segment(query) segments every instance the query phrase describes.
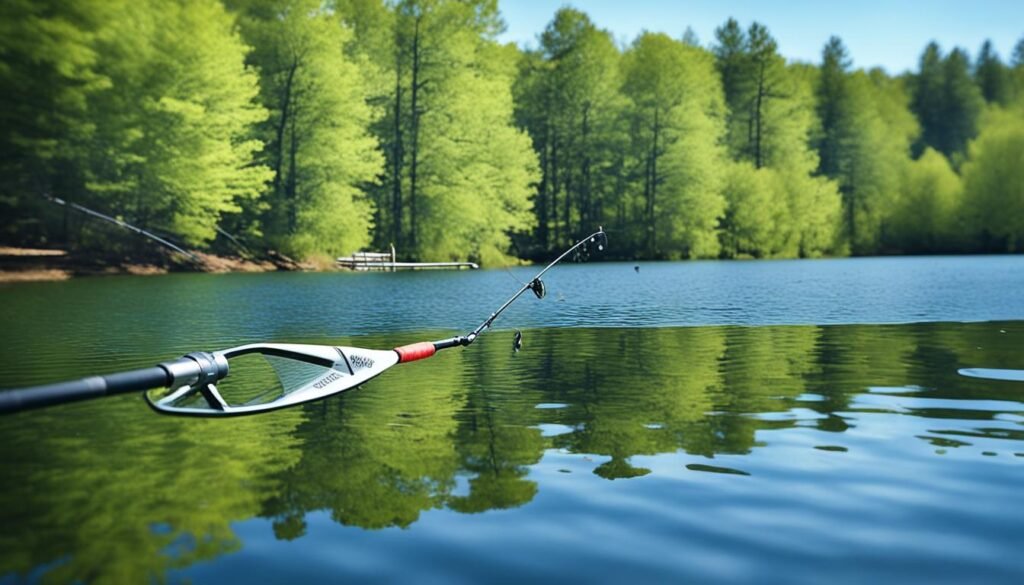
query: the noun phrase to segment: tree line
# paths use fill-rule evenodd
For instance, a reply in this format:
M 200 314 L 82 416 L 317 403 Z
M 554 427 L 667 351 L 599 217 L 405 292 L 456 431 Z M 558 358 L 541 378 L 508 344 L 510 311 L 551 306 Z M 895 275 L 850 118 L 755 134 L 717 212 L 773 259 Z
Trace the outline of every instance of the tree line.
M 1005 64 L 987 40 L 974 60 L 960 47 L 946 52 L 935 42 L 924 48 L 917 71 L 899 75 L 855 69 L 840 38 L 830 38 L 818 64 L 786 62 L 767 26 L 728 19 L 705 46 L 689 31 L 679 39 L 646 31 L 625 47 L 578 9 L 560 8 L 530 50 L 496 41 L 503 27 L 497 0 L 81 0 L 12 0 L 0 6 L 0 125 L 0 207 L 5 218 L 0 239 L 12 244 L 131 247 L 132 241 L 58 213 L 40 195 L 55 195 L 179 239 L 192 247 L 223 249 L 233 240 L 306 258 L 395 245 L 404 258 L 478 261 L 488 264 L 544 256 L 603 224 L 615 240 L 614 254 L 631 258 L 805 257 L 881 253 L 1020 252 L 1024 242 L 1024 38 Z

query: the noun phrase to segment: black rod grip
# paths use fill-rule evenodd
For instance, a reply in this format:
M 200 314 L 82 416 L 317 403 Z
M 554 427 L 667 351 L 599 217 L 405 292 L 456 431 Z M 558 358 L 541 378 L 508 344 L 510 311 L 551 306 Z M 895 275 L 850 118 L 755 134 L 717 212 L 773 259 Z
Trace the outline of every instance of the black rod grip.
M 440 350 L 460 346 L 465 346 L 469 344 L 467 338 L 463 336 L 458 336 L 451 338 L 432 342 L 436 350 Z
M 10 413 L 57 404 L 68 403 L 98 397 L 145 390 L 167 386 L 170 382 L 170 377 L 166 369 L 160 366 L 154 366 L 149 368 L 111 374 L 104 376 L 94 376 L 78 380 L 0 392 L 0 414 Z

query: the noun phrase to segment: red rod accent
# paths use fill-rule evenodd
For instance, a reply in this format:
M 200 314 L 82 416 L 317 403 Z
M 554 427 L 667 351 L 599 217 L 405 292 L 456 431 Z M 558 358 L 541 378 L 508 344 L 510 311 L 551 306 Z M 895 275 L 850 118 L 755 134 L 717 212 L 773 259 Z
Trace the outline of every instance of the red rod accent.
M 393 350 L 399 354 L 399 363 L 404 363 L 427 358 L 432 356 L 436 353 L 436 348 L 432 342 L 420 342 L 398 347 Z

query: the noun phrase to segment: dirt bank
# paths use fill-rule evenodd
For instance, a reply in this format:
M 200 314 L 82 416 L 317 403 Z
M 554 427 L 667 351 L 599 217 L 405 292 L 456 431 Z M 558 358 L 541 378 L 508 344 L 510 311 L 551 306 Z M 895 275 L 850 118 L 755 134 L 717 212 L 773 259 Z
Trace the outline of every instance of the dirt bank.
M 164 274 L 170 272 L 208 272 L 215 273 L 238 272 L 263 272 L 283 270 L 308 270 L 313 268 L 278 254 L 270 253 L 267 259 L 255 260 L 194 252 L 195 260 L 191 260 L 176 254 L 142 259 L 134 258 L 105 258 L 69 253 L 65 250 L 0 247 L 0 283 L 65 280 L 73 277 L 121 274 L 144 275 Z

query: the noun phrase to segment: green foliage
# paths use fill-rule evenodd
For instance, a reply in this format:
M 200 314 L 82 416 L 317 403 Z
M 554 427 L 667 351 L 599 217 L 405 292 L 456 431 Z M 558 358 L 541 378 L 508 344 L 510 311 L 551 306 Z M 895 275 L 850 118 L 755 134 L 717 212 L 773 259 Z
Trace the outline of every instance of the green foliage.
M 570 240 L 590 232 L 615 210 L 616 227 L 623 228 L 626 221 L 626 209 L 621 205 L 624 156 L 626 138 L 621 118 L 625 102 L 620 90 L 619 54 L 608 32 L 597 28 L 584 13 L 569 7 L 558 11 L 541 36 L 539 52 L 522 62 L 518 93 L 523 96 L 519 108 L 519 119 L 531 135 L 543 174 L 534 204 L 538 221 L 536 237 L 542 249 L 558 249 Z
M 913 108 L 922 126 L 922 133 L 915 149 L 920 152 L 928 145 L 954 160 L 964 154 L 967 142 L 976 135 L 978 120 L 984 102 L 981 91 L 972 78 L 969 69 L 969 59 L 963 50 L 956 48 L 943 58 L 938 45 L 932 41 L 921 57 L 920 73 L 915 76 Z
M 45 243 L 59 235 L 40 218 L 46 212 L 38 196 L 39 191 L 62 190 L 79 178 L 70 162 L 80 155 L 69 142 L 85 143 L 96 127 L 87 120 L 86 97 L 109 86 L 111 81 L 97 72 L 96 32 L 106 19 L 104 2 L 65 3 L 56 1 L 13 0 L 0 5 L 0 129 L 0 213 L 5 219 L 0 229 L 0 236 L 11 242 Z
M 60 217 L 39 194 L 54 194 L 199 247 L 216 245 L 218 231 L 244 235 L 255 248 L 275 248 L 297 257 L 322 257 L 393 244 L 407 260 L 476 260 L 491 265 L 547 256 L 600 225 L 614 234 L 616 256 L 657 258 L 758 257 L 1020 249 L 1016 228 L 996 210 L 1015 206 L 1020 194 L 1013 187 L 1012 131 L 1024 117 L 1024 40 L 1005 65 L 986 40 L 972 69 L 965 51 L 925 47 L 918 72 L 894 78 L 881 71 L 854 70 L 846 46 L 835 36 L 824 46 L 821 65 L 787 64 L 766 26 L 729 19 L 716 32 L 711 49 L 702 49 L 691 29 L 680 40 L 646 32 L 622 48 L 582 11 L 566 7 L 557 11 L 531 51 L 496 43 L 502 25 L 497 0 L 121 0 L 80 2 L 9 0 L 0 9 L 0 208 L 4 243 L 94 245 L 117 253 L 135 245 L 131 235 L 110 233 Z M 968 205 L 958 210 L 960 177 Z
M 152 72 L 142 78 L 143 87 L 129 87 L 127 93 L 135 96 L 143 105 L 137 128 L 142 133 L 136 150 L 144 160 L 127 165 L 140 176 L 136 187 L 146 193 L 154 215 L 169 213 L 167 227 L 192 245 L 211 241 L 222 215 L 241 212 L 242 205 L 255 202 L 272 176 L 268 168 L 251 163 L 263 144 L 250 136 L 251 127 L 267 118 L 266 111 L 254 103 L 258 92 L 257 75 L 242 63 L 247 50 L 234 30 L 233 20 L 218 3 L 196 0 L 179 4 L 159 2 L 160 12 L 154 11 L 151 57 L 143 66 Z M 118 182 L 98 173 L 95 181 L 104 188 Z M 115 101 L 126 105 L 131 97 L 125 94 Z M 129 10 L 138 11 L 139 3 L 132 3 Z
M 854 130 L 844 151 L 838 180 L 845 197 L 845 222 L 848 240 L 853 252 L 859 254 L 875 253 L 881 248 L 886 219 L 900 196 L 905 167 L 909 162 L 910 139 L 916 127 L 905 114 L 905 106 L 895 107 L 893 102 L 905 101 L 898 87 L 893 87 L 890 81 L 876 75 L 873 77 L 860 72 L 852 76 L 851 90 L 855 107 L 851 113 L 851 123 Z
M 781 241 L 775 256 L 812 258 L 835 253 L 840 247 L 839 239 L 840 235 L 841 200 L 836 183 L 826 178 L 810 176 L 806 170 L 795 167 L 782 167 L 778 170 L 775 199 L 787 202 L 784 216 L 785 226 L 778 235 Z
M 537 161 L 527 135 L 512 125 L 513 104 L 511 87 L 515 72 L 515 54 L 512 48 L 468 38 L 472 46 L 464 47 L 469 63 L 453 69 L 425 98 L 431 113 L 423 116 L 421 135 L 423 154 L 420 168 L 423 202 L 419 221 L 418 251 L 423 257 L 458 260 L 470 257 L 490 265 L 508 263 L 509 232 L 528 232 L 534 223 L 528 202 L 538 177 Z
M 267 147 L 264 162 L 274 170 L 274 180 L 267 198 L 269 204 L 261 217 L 268 241 L 286 252 L 300 256 L 349 253 L 369 243 L 371 207 L 361 188 L 375 179 L 383 166 L 376 140 L 367 130 L 375 114 L 366 103 L 367 90 L 359 66 L 343 52 L 352 33 L 312 0 L 251 1 L 240 8 L 243 35 L 255 48 L 249 59 L 261 72 L 261 99 L 271 114 L 261 130 Z
M 821 134 L 817 146 L 819 157 L 819 172 L 833 178 L 839 176 L 841 151 L 853 130 L 850 110 L 854 107 L 847 84 L 851 62 L 845 47 L 838 37 L 832 36 L 824 48 L 816 92 L 817 104 L 816 110 L 821 126 Z
M 724 105 L 711 55 L 701 49 L 671 39 L 665 35 L 645 33 L 637 39 L 623 59 L 623 91 L 631 101 L 627 112 L 632 130 L 633 160 L 645 170 L 641 181 L 647 251 L 651 255 L 673 257 L 716 257 L 719 252 L 717 233 L 718 222 L 724 211 L 725 201 L 721 193 L 721 170 L 726 154 L 720 146 L 724 133 L 722 118 Z
M 818 257 L 829 253 L 836 248 L 840 207 L 840 200 L 834 183 L 822 177 L 812 177 L 793 167 L 756 169 L 750 162 L 740 161 L 729 166 L 725 191 L 728 207 L 723 222 L 721 237 L 723 254 L 729 257 Z
M 246 49 L 233 30 L 233 21 L 216 2 L 193 1 L 177 3 L 119 3 L 95 45 L 101 57 L 97 69 L 111 81 L 109 89 L 92 93 L 87 101 L 88 115 L 96 130 L 79 148 L 83 154 L 76 162 L 83 174 L 86 200 L 98 202 L 102 209 L 116 209 L 142 225 L 153 225 L 174 231 L 191 245 L 211 241 L 222 214 L 239 212 L 241 203 L 255 199 L 271 176 L 266 168 L 251 163 L 261 144 L 250 139 L 251 126 L 265 118 L 267 113 L 253 102 L 258 90 L 256 75 L 242 65 Z
M 982 46 L 974 70 L 974 77 L 986 102 L 995 102 L 1001 104 L 1006 104 L 1010 96 L 1010 85 L 1009 72 L 995 51 L 990 40 L 986 40 Z
M 970 144 L 967 161 L 963 169 L 964 191 L 964 216 L 969 219 L 971 230 L 982 250 L 998 252 L 1019 252 L 1024 250 L 1024 111 L 1018 106 L 1017 111 L 994 109 L 986 115 L 980 135 Z
M 16 107 L 4 110 L 21 118 L 10 137 L 23 162 L 14 174 L 22 189 L 39 190 L 86 202 L 125 215 L 137 223 L 171 229 L 192 245 L 210 241 L 222 214 L 235 213 L 258 196 L 270 175 L 265 168 L 251 164 L 261 144 L 249 138 L 250 128 L 267 114 L 253 102 L 257 91 L 256 76 L 242 65 L 247 49 L 233 31 L 233 21 L 218 2 L 197 0 L 176 2 L 108 2 L 35 11 L 12 5 L 14 22 L 26 27 L 30 37 L 18 33 L 9 38 L 14 55 L 50 55 L 41 75 L 30 73 L 16 60 L 2 70 L 12 77 L 3 80 L 4 87 L 19 87 L 41 96 L 15 95 Z
M 958 216 L 962 189 L 960 179 L 942 154 L 928 147 L 918 160 L 912 162 L 905 167 L 906 174 L 901 198 L 893 210 L 888 238 L 892 247 L 903 253 L 917 253 L 940 252 L 955 249 L 960 242 L 961 227 Z
M 769 169 L 757 169 L 750 162 L 740 161 L 731 164 L 726 174 L 725 195 L 728 205 L 728 209 L 723 220 L 722 252 L 729 257 L 772 257 L 775 247 L 776 218 L 782 213 L 774 196 L 775 173 Z
M 813 88 L 818 73 L 807 67 L 796 65 L 787 67 L 776 52 L 776 44 L 764 26 L 754 22 L 745 36 L 736 37 L 737 28 L 728 24 L 719 31 L 719 45 L 716 49 L 720 71 L 732 71 L 734 95 L 726 99 L 735 108 L 729 112 L 730 143 L 735 160 L 752 164 L 757 173 L 742 164 L 732 166 L 727 197 L 729 204 L 721 235 L 725 255 L 751 255 L 757 257 L 819 256 L 833 251 L 837 245 L 839 198 L 834 182 L 810 176 L 819 166 L 818 157 L 808 143 L 817 125 Z
M 111 81 L 95 70 L 99 57 L 95 46 L 97 31 L 109 16 L 103 1 L 68 3 L 57 1 L 14 0 L 0 4 L 0 88 L 0 126 L 5 130 L 0 136 L 0 160 L 5 165 L 4 186 L 48 181 L 52 161 L 66 158 L 60 141 L 69 136 L 87 137 L 95 125 L 85 123 L 87 95 L 110 87 Z

